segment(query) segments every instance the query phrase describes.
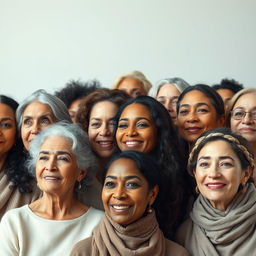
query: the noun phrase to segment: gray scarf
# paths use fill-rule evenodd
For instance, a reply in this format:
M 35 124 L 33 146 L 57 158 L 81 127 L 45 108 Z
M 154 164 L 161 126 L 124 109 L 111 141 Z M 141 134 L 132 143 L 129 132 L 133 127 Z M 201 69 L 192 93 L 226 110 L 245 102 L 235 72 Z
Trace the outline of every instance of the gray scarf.
M 193 209 L 190 215 L 193 225 L 191 225 L 192 230 L 190 230 L 192 236 L 186 238 L 186 243 L 185 247 L 196 256 L 207 255 L 207 256 L 228 255 L 244 255 L 249 256 L 256 255 L 256 190 L 254 184 L 248 184 L 245 192 L 239 191 L 225 212 L 213 208 L 208 200 L 200 194 L 194 205 Z

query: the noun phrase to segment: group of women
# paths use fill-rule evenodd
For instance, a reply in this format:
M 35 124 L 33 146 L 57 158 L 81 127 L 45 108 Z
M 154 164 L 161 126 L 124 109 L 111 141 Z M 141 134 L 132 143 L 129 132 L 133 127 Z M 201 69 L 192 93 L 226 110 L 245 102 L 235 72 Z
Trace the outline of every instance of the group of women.
M 164 79 L 159 82 L 155 99 L 147 95 L 151 85 L 144 75 L 136 71 L 124 75 L 116 80 L 115 89 L 97 88 L 79 100 L 79 107 L 71 122 L 68 107 L 58 97 L 41 90 L 35 92 L 18 105 L 14 100 L 1 94 L 0 99 L 0 211 L 2 219 L 0 226 L 0 255 L 164 255 L 247 255 L 253 255 L 256 232 L 255 158 L 256 154 L 256 89 L 243 89 L 236 93 L 229 101 L 226 109 L 221 97 L 215 89 L 203 84 L 190 86 L 180 78 Z

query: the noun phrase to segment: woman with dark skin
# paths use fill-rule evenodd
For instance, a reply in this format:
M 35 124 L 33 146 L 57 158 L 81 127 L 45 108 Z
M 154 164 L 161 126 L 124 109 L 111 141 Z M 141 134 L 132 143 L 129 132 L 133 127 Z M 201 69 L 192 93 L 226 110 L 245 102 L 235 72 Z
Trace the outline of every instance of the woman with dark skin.
M 155 212 L 156 210 L 165 211 L 163 206 L 167 202 L 163 199 L 169 196 L 160 194 L 165 193 L 162 189 L 163 179 L 160 168 L 150 156 L 141 152 L 133 151 L 126 151 L 114 155 L 104 169 L 104 183 L 102 193 L 102 198 L 105 211 L 105 215 L 98 226 L 94 229 L 92 237 L 86 239 L 79 242 L 74 248 L 71 253 L 72 256 L 87 256 L 91 255 L 96 256 L 111 255 L 109 256 L 124 255 L 144 255 L 165 256 L 169 255 L 182 256 L 189 255 L 184 248 L 169 240 L 165 239 L 157 224 L 162 220 Z M 159 225 L 161 226 L 165 225 L 166 221 Z
M 0 95 L 0 219 L 6 211 L 10 209 L 19 207 L 25 204 L 29 203 L 38 198 L 40 193 L 35 189 L 35 185 L 33 182 L 33 178 L 24 170 L 23 165 L 23 159 L 21 155 L 22 149 L 22 143 L 17 134 L 15 112 L 19 104 L 13 99 L 3 95 Z
M 153 157 L 158 163 L 161 169 L 161 173 L 166 181 L 162 188 L 168 196 L 166 199 L 165 210 L 161 210 L 159 213 L 162 219 L 160 222 L 160 227 L 167 238 L 171 239 L 174 231 L 184 218 L 186 214 L 187 201 L 189 192 L 188 177 L 185 171 L 184 162 L 179 149 L 180 148 L 177 134 L 167 111 L 164 106 L 153 98 L 148 96 L 140 96 L 136 98 L 126 101 L 119 109 L 115 118 L 115 128 L 114 132 L 117 145 L 120 151 L 134 150 L 146 153 Z M 164 221 L 165 219 L 165 225 L 161 226 Z

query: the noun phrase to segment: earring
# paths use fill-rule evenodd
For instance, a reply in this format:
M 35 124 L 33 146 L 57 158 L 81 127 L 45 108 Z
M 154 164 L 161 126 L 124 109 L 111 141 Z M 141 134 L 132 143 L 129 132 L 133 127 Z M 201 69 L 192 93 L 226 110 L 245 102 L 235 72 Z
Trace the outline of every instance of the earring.
M 148 204 L 147 209 L 147 213 L 149 214 L 153 212 L 153 210 L 150 204 Z
M 78 186 L 78 190 L 81 190 L 82 185 L 81 187 L 81 181 L 79 181 Z
M 195 192 L 198 194 L 200 194 L 200 192 L 197 186 L 195 188 Z

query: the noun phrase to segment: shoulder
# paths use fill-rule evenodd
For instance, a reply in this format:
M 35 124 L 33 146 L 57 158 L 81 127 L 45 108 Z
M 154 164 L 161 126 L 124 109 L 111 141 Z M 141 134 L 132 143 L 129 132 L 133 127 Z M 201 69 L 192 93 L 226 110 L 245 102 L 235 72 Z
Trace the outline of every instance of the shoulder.
M 189 218 L 185 221 L 184 221 L 178 229 L 175 235 L 175 239 L 179 244 L 184 245 L 185 243 L 186 237 L 191 235 L 193 223 L 191 219 Z
M 82 240 L 76 244 L 75 245 L 72 250 L 70 256 L 87 256 L 91 255 L 92 248 L 91 243 L 92 245 L 92 237 L 89 237 L 89 238 Z
M 22 219 L 21 217 L 28 212 L 28 205 L 25 205 L 21 207 L 8 210 L 4 215 L 1 221 L 1 223 L 6 221 L 10 219 L 11 220 L 18 220 Z
M 172 241 L 166 239 L 166 255 L 181 256 L 188 256 L 190 255 L 188 251 L 185 248 L 178 244 Z
M 94 218 L 101 219 L 104 214 L 104 212 L 100 210 L 96 209 L 92 207 L 90 207 L 87 212 L 86 214 L 88 218 Z

